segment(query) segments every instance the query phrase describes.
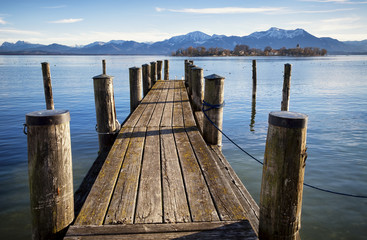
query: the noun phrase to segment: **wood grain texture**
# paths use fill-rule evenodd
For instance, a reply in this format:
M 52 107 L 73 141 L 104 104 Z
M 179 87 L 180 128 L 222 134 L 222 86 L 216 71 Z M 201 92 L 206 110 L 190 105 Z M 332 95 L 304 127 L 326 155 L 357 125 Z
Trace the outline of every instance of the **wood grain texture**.
M 150 73 L 151 69 L 149 64 L 145 64 L 143 65 L 142 66 L 142 73 L 143 91 L 143 96 L 146 96 L 151 88 L 152 86 Z
M 181 85 L 179 81 L 175 81 L 174 88 L 174 102 L 173 107 L 172 126 L 175 127 L 183 127 L 184 125 L 184 120 L 183 109 L 182 105 L 181 92 L 180 85 Z
M 284 77 L 282 93 L 281 111 L 289 111 L 290 90 L 291 80 L 291 69 L 292 65 L 290 64 L 285 64 L 284 67 Z
M 169 60 L 164 60 L 164 80 L 169 80 Z
M 147 131 L 144 149 L 144 154 L 141 173 L 135 219 L 135 223 L 163 223 L 163 217 L 161 173 L 160 148 L 159 127 L 149 127 Z
M 183 108 L 184 122 L 184 126 L 187 128 L 191 127 L 196 126 L 196 123 L 194 117 L 192 113 L 192 110 L 187 91 L 183 81 L 180 81 L 181 97 L 182 104 Z
M 130 111 L 133 112 L 140 103 L 140 102 L 142 99 L 142 90 L 143 90 L 141 77 L 141 68 L 133 67 L 134 68 L 129 68 L 129 72 L 130 92 Z
M 193 221 L 218 221 L 219 219 L 218 214 L 216 210 L 200 168 L 187 135 L 185 129 L 177 127 L 173 128 L 174 136 L 176 141 L 177 149 L 182 168 L 184 179 L 184 183 L 186 188 L 191 214 Z
M 157 63 L 157 80 L 161 80 L 163 79 L 162 76 L 163 62 L 162 60 L 158 60 Z
M 173 105 L 174 97 L 174 87 L 175 81 L 170 81 L 168 82 L 169 86 L 168 93 L 165 106 L 164 107 L 162 118 L 160 125 L 160 126 L 165 127 L 172 126 Z
M 54 103 L 52 89 L 51 78 L 50 67 L 48 62 L 43 62 L 42 64 L 41 62 L 42 68 L 43 79 L 44 89 L 45 99 L 46 105 L 46 109 L 49 110 L 53 110 L 54 108 Z
M 130 143 L 130 137 L 132 133 L 133 129 L 129 128 L 123 127 L 120 132 L 107 158 L 104 163 L 100 172 L 78 216 L 75 221 L 74 225 L 102 225 L 104 220 L 107 209 L 118 177 L 125 153 Z
M 162 175 L 163 195 L 164 207 L 163 211 L 164 215 L 164 223 L 185 222 L 190 222 L 191 220 L 190 214 L 187 201 L 186 192 L 184 186 L 175 143 L 172 128 L 170 127 L 161 127 L 160 130 L 161 154 L 162 162 Z
M 150 120 L 148 124 L 149 127 L 159 127 L 161 122 L 162 116 L 165 106 L 168 93 L 169 89 L 169 82 L 159 81 L 160 85 L 161 84 L 159 88 L 161 88 L 162 92 L 160 95 L 154 111 Z
M 141 168 L 142 159 L 144 144 L 145 140 L 146 128 L 142 127 L 140 128 L 135 128 L 131 136 L 131 140 L 125 156 L 113 194 L 107 213 L 104 224 L 130 223 L 134 223 L 134 218 L 138 186 Z

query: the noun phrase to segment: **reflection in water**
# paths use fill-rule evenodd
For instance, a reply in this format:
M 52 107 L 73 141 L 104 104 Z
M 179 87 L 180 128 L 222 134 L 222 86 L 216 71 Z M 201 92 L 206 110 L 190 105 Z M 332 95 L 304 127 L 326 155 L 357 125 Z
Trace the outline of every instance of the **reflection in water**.
M 253 97 L 252 100 L 252 104 L 251 119 L 249 127 L 250 125 L 250 131 L 253 132 L 255 131 L 254 127 L 255 123 L 256 109 L 256 97 Z

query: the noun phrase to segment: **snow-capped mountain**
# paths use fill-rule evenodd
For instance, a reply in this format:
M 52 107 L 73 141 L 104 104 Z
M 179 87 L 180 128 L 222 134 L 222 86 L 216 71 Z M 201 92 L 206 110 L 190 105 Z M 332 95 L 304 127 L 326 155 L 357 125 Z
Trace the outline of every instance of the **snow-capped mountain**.
M 302 47 L 314 47 L 323 48 L 327 50 L 329 54 L 336 54 L 367 53 L 367 40 L 363 41 L 343 42 L 330 38 L 319 38 L 314 36 L 302 29 L 286 30 L 273 27 L 265 31 L 255 32 L 247 36 L 241 36 L 209 35 L 199 31 L 191 32 L 185 35 L 175 36 L 167 40 L 151 43 L 141 43 L 133 41 L 116 40 L 112 40 L 108 42 L 96 42 L 80 47 L 72 47 L 56 44 L 47 45 L 33 44 L 21 41 L 14 43 L 4 42 L 0 47 L 0 54 L 170 54 L 181 48 L 196 47 L 203 47 L 207 48 L 216 47 L 233 50 L 237 44 L 247 45 L 251 48 L 263 49 L 269 46 L 274 49 L 287 48 L 295 48 L 298 44 Z

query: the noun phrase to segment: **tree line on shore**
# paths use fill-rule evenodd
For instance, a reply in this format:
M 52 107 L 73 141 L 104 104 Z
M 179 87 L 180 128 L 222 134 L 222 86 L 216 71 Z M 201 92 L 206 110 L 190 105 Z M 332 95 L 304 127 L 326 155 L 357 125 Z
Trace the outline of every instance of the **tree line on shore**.
M 250 46 L 244 45 L 236 45 L 234 49 L 232 50 L 215 47 L 216 48 L 211 48 L 205 49 L 207 48 L 201 46 L 195 48 L 191 46 L 185 49 L 182 48 L 177 50 L 176 52 L 172 52 L 172 56 L 187 56 L 191 57 L 202 56 L 323 56 L 327 54 L 327 50 L 314 47 L 308 47 L 300 48 L 298 44 L 296 48 L 290 48 L 288 49 L 284 47 L 280 49 L 273 49 L 269 46 L 264 48 L 264 50 L 253 48 L 248 47 Z

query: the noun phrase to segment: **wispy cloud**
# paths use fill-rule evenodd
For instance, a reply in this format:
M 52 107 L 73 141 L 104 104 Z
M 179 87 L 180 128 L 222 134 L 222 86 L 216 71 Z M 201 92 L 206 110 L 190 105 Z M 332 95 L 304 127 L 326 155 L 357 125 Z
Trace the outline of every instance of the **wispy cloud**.
M 0 24 L 4 25 L 8 23 L 1 17 L 0 18 Z
M 41 33 L 34 31 L 23 30 L 15 29 L 1 29 L 0 27 L 0 34 L 3 33 L 7 34 L 11 34 L 28 35 L 40 35 Z
M 79 22 L 85 20 L 81 18 L 75 19 L 71 18 L 69 19 L 64 19 L 53 21 L 48 22 L 51 23 L 62 24 L 69 23 L 74 23 Z
M 337 9 L 321 10 L 307 10 L 295 11 L 291 13 L 312 13 L 310 14 L 315 13 L 332 13 L 336 12 L 351 11 L 356 9 L 353 8 L 345 8 L 341 9 Z
M 155 7 L 156 11 L 159 12 L 167 11 L 170 12 L 186 13 L 203 14 L 229 14 L 250 13 L 271 13 L 283 10 L 283 8 L 248 8 L 234 7 L 214 8 L 194 8 L 174 9 L 170 9 Z
M 361 1 L 357 2 L 348 0 L 302 0 L 300 1 L 307 2 L 311 2 L 328 3 L 332 3 L 349 4 L 367 4 L 367 1 Z
M 67 6 L 65 5 L 60 5 L 56 6 L 46 6 L 41 8 L 48 9 L 55 9 L 64 8 Z

